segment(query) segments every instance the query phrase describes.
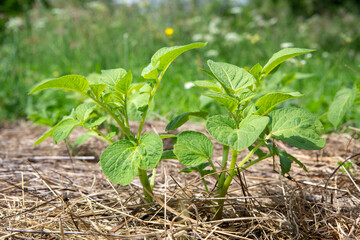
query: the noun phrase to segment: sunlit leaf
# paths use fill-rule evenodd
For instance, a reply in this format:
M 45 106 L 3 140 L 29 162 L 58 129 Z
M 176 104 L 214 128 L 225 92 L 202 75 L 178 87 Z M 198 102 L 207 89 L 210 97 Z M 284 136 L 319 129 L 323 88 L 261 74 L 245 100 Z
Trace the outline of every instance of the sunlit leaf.
M 285 142 L 295 147 L 310 150 L 314 150 L 323 148 L 326 144 L 326 140 L 320 137 L 318 133 L 322 128 L 322 124 L 318 119 L 305 109 L 297 108 L 283 108 L 274 111 L 269 114 L 271 120 L 269 126 L 271 136 L 272 135 L 277 139 Z
M 85 77 L 78 75 L 69 75 L 58 78 L 47 80 L 39 84 L 32 89 L 29 94 L 33 94 L 34 93 L 42 90 L 54 88 L 61 89 L 70 90 L 82 93 L 86 92 L 85 91 L 89 86 L 89 84 Z
M 272 55 L 272 56 L 263 68 L 262 73 L 266 75 L 270 73 L 275 68 L 283 62 L 286 61 L 286 60 L 296 56 L 301 55 L 315 51 L 316 50 L 297 48 L 285 48 Z
M 174 146 L 174 152 L 177 157 L 182 164 L 189 166 L 195 166 L 207 161 L 211 158 L 213 151 L 213 145 L 211 141 L 203 134 L 199 132 L 191 131 L 185 131 L 178 134 L 176 143 Z

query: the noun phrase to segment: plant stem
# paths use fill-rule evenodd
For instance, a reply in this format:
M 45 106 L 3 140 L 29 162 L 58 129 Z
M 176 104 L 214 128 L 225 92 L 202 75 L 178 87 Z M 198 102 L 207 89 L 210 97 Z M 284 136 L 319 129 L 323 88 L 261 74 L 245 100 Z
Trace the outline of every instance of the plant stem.
M 226 195 L 229 187 L 231 183 L 233 178 L 236 174 L 236 168 L 235 170 L 236 165 L 236 161 L 237 159 L 238 153 L 236 150 L 232 149 L 231 151 L 232 153 L 231 162 L 228 176 L 226 178 L 223 185 L 219 190 L 219 193 L 217 197 L 222 198 L 224 198 Z M 221 219 L 222 218 L 223 210 L 223 206 L 225 199 L 221 199 L 217 201 L 218 205 L 216 213 L 214 217 L 215 220 Z
M 129 128 L 125 127 L 125 126 L 110 109 L 106 106 L 100 101 L 90 95 L 86 95 L 89 97 L 94 101 L 101 107 L 116 121 L 120 128 L 125 134 L 128 138 L 129 139 L 133 139 L 133 136 Z
M 156 166 L 153 170 L 152 175 L 150 181 L 150 186 L 152 190 L 153 190 L 155 182 L 156 170 Z
M 208 160 L 213 170 L 215 175 L 218 182 L 220 181 L 219 175 L 217 173 L 215 166 L 212 161 L 211 158 Z
M 140 139 L 142 130 L 144 125 L 149 108 L 156 91 L 159 86 L 160 82 L 160 80 L 158 80 L 157 79 L 156 84 L 150 93 L 150 96 L 147 105 L 147 109 L 143 112 L 141 120 L 138 131 L 136 138 L 138 140 Z
M 204 186 L 207 193 L 208 195 L 209 193 L 209 192 L 207 184 L 204 177 L 205 176 L 201 176 L 202 181 Z
M 226 173 L 225 170 L 227 166 L 227 163 L 229 151 L 229 146 L 223 145 L 223 152 L 221 168 L 221 173 L 220 178 L 218 184 L 218 188 L 220 188 L 222 187 L 225 180 Z
M 73 155 L 73 156 L 77 156 L 77 153 L 75 149 L 71 144 L 72 143 L 70 143 L 68 138 L 65 138 L 64 141 L 67 146 L 71 151 Z
M 275 156 L 272 154 L 268 154 L 262 157 L 257 159 L 250 162 L 244 166 L 240 168 L 237 169 L 237 173 L 239 173 L 243 171 L 253 165 L 257 163 L 270 157 L 271 157 Z
M 111 144 L 114 143 L 114 140 L 106 138 L 106 135 L 102 133 L 102 132 L 95 128 L 94 128 L 90 129 L 90 130 L 96 133 L 97 135 L 98 133 L 99 138 L 102 140 Z
M 125 94 L 124 104 L 124 108 L 125 122 L 127 128 L 130 128 L 128 116 L 127 109 L 128 111 L 127 106 L 127 94 Z
M 140 180 L 142 184 L 145 198 L 145 202 L 148 203 L 154 202 L 153 201 L 153 192 L 148 178 L 146 170 L 145 170 L 138 168 L 138 172 Z
M 250 152 L 249 152 L 247 156 L 243 158 L 241 162 L 238 164 L 237 168 L 241 168 L 250 158 L 260 147 L 261 146 L 266 142 L 264 141 L 259 142 Z

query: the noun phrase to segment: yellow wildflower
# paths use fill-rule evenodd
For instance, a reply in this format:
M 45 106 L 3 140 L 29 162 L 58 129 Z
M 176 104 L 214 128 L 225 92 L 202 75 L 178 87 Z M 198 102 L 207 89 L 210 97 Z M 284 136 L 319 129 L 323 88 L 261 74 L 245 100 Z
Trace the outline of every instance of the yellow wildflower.
M 58 77 L 59 76 L 59 72 L 57 71 L 55 71 L 51 74 L 55 77 Z
M 173 35 L 174 31 L 174 29 L 172 28 L 166 28 L 165 30 L 165 34 L 169 37 Z
M 252 43 L 250 44 L 254 44 L 257 43 L 260 39 L 260 35 L 258 34 L 253 35 L 249 34 L 248 33 L 245 37 Z

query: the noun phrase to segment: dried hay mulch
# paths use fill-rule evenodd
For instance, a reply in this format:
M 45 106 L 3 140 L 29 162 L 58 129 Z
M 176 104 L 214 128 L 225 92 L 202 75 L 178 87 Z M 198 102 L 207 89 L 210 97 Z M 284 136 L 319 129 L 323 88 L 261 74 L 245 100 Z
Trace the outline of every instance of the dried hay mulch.
M 360 144 L 347 134 L 338 135 L 334 134 L 326 136 L 328 143 L 322 151 L 302 151 L 277 143 L 280 148 L 285 149 L 303 162 L 310 171 L 306 172 L 294 164 L 290 176 L 281 177 L 277 160 L 268 159 L 254 166 L 235 178 L 225 202 L 224 220 L 213 220 L 214 195 L 207 195 L 198 174 L 194 173 L 178 173 L 184 167 L 175 160 L 163 160 L 158 167 L 155 190 L 155 204 L 144 204 L 140 182 L 136 179 L 127 187 L 112 185 L 103 174 L 97 160 L 106 145 L 99 140 L 93 139 L 77 149 L 79 156 L 88 156 L 87 160 L 80 160 L 70 156 L 69 151 L 63 142 L 55 146 L 50 138 L 38 146 L 32 146 L 35 141 L 46 129 L 26 122 L 0 126 L 0 239 L 194 239 L 360 239 L 360 188 L 359 167 L 360 157 L 353 157 L 350 172 L 338 171 L 333 174 L 339 162 L 359 152 Z M 163 132 L 165 124 L 154 122 L 147 125 L 147 130 Z M 211 190 L 216 185 L 216 179 L 210 175 L 205 178 Z M 215 145 L 215 161 L 221 162 L 221 147 Z M 205 130 L 201 125 L 186 125 L 183 129 Z M 78 130 L 71 137 L 72 142 L 82 131 Z

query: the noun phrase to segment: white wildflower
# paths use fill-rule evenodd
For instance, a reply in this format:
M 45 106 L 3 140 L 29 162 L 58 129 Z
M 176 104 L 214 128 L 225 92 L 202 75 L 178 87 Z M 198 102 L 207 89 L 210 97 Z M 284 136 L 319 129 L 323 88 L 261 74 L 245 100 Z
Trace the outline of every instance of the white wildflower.
M 310 59 L 312 57 L 312 53 L 307 53 L 305 56 L 306 59 Z
M 107 7 L 104 3 L 97 1 L 94 1 L 90 2 L 86 4 L 88 8 L 92 9 L 93 10 L 101 12 L 105 12 L 107 11 Z
M 50 11 L 56 16 L 59 17 L 63 17 L 67 16 L 67 11 L 65 9 L 59 8 L 54 8 Z
M 243 37 L 237 33 L 235 32 L 229 32 L 224 36 L 224 40 L 228 42 L 235 43 L 237 43 L 243 40 Z
M 268 20 L 268 24 L 271 26 L 276 24 L 278 21 L 278 19 L 276 18 L 272 18 Z
M 219 31 L 218 25 L 221 21 L 222 20 L 218 17 L 217 17 L 213 19 L 212 19 L 209 24 L 208 29 L 209 29 L 209 33 L 214 34 L 215 34 L 219 33 L 220 29 Z
M 325 51 L 322 53 L 322 57 L 324 58 L 328 58 L 329 57 L 329 53 Z
M 206 57 L 216 57 L 220 54 L 219 53 L 217 50 L 213 49 L 210 50 L 205 53 Z
M 187 82 L 184 84 L 184 88 L 187 89 L 189 89 L 195 86 L 196 85 L 192 82 Z
M 203 34 L 194 34 L 192 37 L 192 41 L 197 42 L 204 40 Z
M 301 65 L 305 65 L 306 64 L 306 60 L 301 60 L 300 63 Z
M 39 18 L 39 20 L 38 18 L 34 24 L 34 27 L 37 29 L 41 29 L 45 27 L 46 23 L 46 19 L 44 18 Z
M 291 42 L 284 42 L 280 44 L 280 48 L 289 48 L 294 47 L 294 44 Z
M 11 18 L 10 18 L 6 24 L 6 28 L 9 30 L 17 31 L 19 29 L 24 25 L 24 22 L 22 18 L 20 17 L 13 17 Z
M 242 8 L 240 7 L 233 7 L 230 9 L 230 13 L 233 14 L 238 15 L 236 14 L 241 14 L 242 12 Z
M 297 64 L 298 62 L 296 59 L 292 58 L 288 59 L 287 62 L 289 62 L 293 64 Z

